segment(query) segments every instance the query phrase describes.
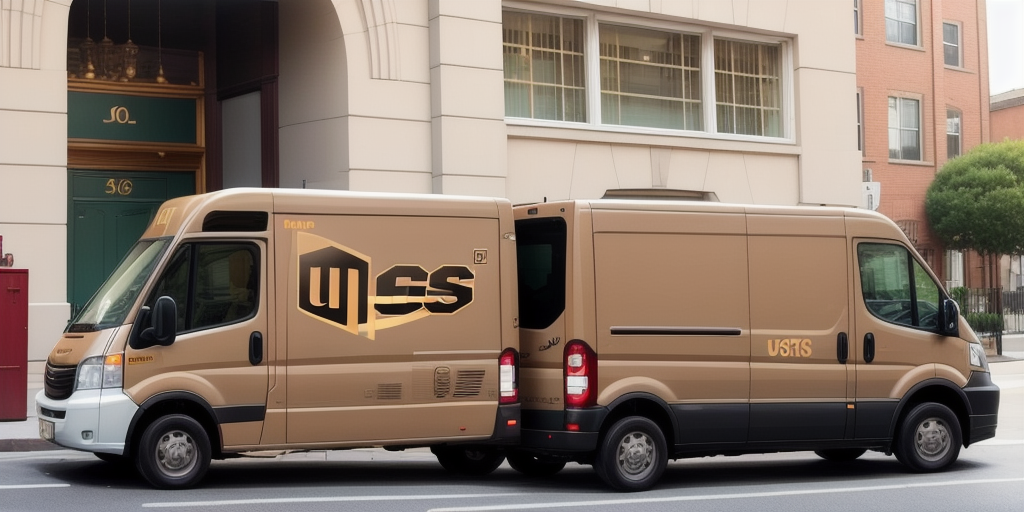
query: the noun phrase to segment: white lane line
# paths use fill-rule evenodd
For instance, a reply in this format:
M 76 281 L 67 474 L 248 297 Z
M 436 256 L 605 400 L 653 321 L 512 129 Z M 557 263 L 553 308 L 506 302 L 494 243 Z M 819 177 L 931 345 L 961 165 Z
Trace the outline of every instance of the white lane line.
M 934 482 L 928 483 L 908 484 L 862 487 L 815 489 L 785 491 L 685 496 L 678 496 L 654 498 L 616 499 L 590 501 L 537 503 L 441 508 L 431 509 L 427 512 L 475 512 L 499 510 L 523 510 L 553 508 L 567 508 L 605 506 L 619 507 L 625 505 L 634 505 L 694 501 L 704 501 L 759 498 L 839 493 L 905 489 L 914 488 L 1003 483 L 1010 482 L 1024 482 L 1024 478 Z
M 70 484 L 25 484 L 23 485 L 0 485 L 0 490 L 9 490 L 28 489 L 49 488 L 53 488 L 70 487 Z
M 354 502 L 375 501 L 400 501 L 482 498 L 520 496 L 526 493 L 489 493 L 487 494 L 460 494 L 438 495 L 419 495 L 397 496 L 392 495 L 380 496 L 348 496 L 288 498 L 248 499 L 226 500 L 166 502 L 145 503 L 141 506 L 148 508 L 206 507 L 241 505 L 296 503 Z
M 977 446 L 998 446 L 1015 445 L 1019 445 L 1024 444 L 1024 440 L 991 439 L 978 442 L 971 445 L 972 447 Z

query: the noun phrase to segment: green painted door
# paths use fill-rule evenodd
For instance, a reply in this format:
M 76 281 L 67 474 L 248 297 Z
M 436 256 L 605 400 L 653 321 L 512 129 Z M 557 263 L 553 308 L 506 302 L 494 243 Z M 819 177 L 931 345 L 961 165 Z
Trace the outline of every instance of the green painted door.
M 69 170 L 68 243 L 68 298 L 74 315 L 81 309 L 144 231 L 159 207 L 165 200 L 195 193 L 195 174 L 191 172 L 138 172 Z

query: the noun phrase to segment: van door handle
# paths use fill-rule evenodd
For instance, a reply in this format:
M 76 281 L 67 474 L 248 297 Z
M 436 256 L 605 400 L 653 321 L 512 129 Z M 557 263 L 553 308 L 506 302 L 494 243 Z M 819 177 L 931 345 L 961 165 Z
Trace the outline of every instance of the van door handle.
M 261 363 L 263 358 L 263 338 L 261 333 L 257 331 L 251 332 L 249 343 L 249 360 L 251 365 L 255 366 Z
M 837 339 L 837 358 L 840 364 L 844 364 L 848 361 L 849 350 L 848 335 L 844 332 L 839 332 Z
M 869 333 L 865 334 L 864 341 L 864 361 L 867 363 L 871 363 L 875 356 L 875 339 L 873 333 Z

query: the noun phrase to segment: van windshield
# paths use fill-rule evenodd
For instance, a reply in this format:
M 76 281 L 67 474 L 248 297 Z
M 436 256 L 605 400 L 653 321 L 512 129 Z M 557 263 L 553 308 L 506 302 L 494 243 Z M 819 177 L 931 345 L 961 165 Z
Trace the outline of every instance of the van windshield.
M 566 267 L 566 243 L 567 229 L 565 220 L 559 217 L 520 220 L 516 222 L 518 273 L 518 287 L 520 322 L 521 328 L 532 329 L 543 329 L 551 325 L 563 312 L 565 305 Z
M 157 263 L 170 243 L 170 237 L 153 240 L 141 240 L 134 245 L 125 257 L 68 327 L 66 332 L 87 332 L 100 330 L 123 324 L 128 313 L 135 303 L 142 289 Z

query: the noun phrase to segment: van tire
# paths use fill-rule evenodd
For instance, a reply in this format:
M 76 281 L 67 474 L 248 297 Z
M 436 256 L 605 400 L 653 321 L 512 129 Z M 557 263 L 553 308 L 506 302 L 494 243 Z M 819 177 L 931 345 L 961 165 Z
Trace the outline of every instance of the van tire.
M 136 466 L 140 474 L 154 487 L 161 489 L 185 489 L 196 485 L 204 476 L 209 466 L 211 458 L 211 451 L 209 438 L 204 428 L 194 419 L 188 416 L 176 414 L 160 417 L 146 428 L 140 440 L 136 456 Z
M 528 452 L 516 451 L 507 452 L 506 458 L 510 466 L 518 472 L 531 477 L 544 477 L 556 474 L 563 469 L 566 463 L 562 461 L 547 459 Z
M 867 451 L 866 449 L 847 448 L 845 449 L 834 449 L 816 450 L 814 453 L 823 459 L 834 462 L 848 462 L 857 459 Z
M 496 448 L 488 447 L 465 447 L 435 446 L 430 449 L 437 458 L 442 467 L 450 472 L 468 476 L 485 476 L 497 469 L 505 459 L 504 455 Z
M 661 477 L 667 464 L 667 445 L 660 427 L 653 421 L 645 417 L 633 416 L 618 420 L 606 433 L 599 444 L 594 463 L 594 467 L 600 478 L 612 488 L 623 491 L 641 491 L 652 487 Z
M 931 472 L 945 469 L 957 459 L 962 443 L 961 428 L 956 416 L 947 406 L 937 403 L 926 402 L 915 406 L 905 417 L 901 424 L 895 444 L 895 452 L 898 460 L 916 472 Z

